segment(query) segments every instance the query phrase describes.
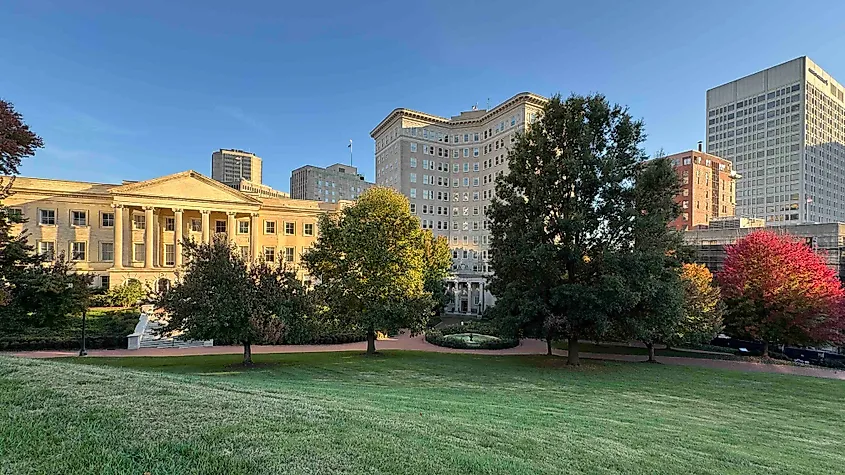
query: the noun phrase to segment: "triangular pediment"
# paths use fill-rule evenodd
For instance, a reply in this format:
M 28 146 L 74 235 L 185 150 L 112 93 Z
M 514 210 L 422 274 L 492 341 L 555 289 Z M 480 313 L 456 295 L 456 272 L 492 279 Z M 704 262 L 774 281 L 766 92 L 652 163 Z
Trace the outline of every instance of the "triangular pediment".
M 257 200 L 228 186 L 192 170 L 180 173 L 114 187 L 110 191 L 114 196 L 145 197 L 162 199 L 185 200 L 207 202 L 216 202 L 239 203 L 254 205 L 261 203 Z

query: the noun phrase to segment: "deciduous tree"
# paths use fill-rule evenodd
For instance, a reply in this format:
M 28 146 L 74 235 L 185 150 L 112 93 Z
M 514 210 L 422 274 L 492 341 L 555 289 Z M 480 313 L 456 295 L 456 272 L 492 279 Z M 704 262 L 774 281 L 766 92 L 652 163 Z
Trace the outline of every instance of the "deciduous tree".
M 434 313 L 439 316 L 443 311 L 445 307 L 450 301 L 450 297 L 446 290 L 446 284 L 445 279 L 449 276 L 449 272 L 452 262 L 451 252 L 449 246 L 447 238 L 440 236 L 436 238 L 430 230 L 423 230 L 423 244 L 424 282 L 423 286 L 424 290 L 430 293 L 435 302 Z
M 11 103 L 0 100 L 0 175 L 7 175 L 7 178 L 0 178 L 0 318 L 9 320 L 26 318 L 30 320 L 28 324 L 47 325 L 70 314 L 80 313 L 87 308 L 90 294 L 91 277 L 74 271 L 73 266 L 66 261 L 63 254 L 59 254 L 52 263 L 46 264 L 45 256 L 36 255 L 25 234 L 13 235 L 13 225 L 25 222 L 21 215 L 13 212 L 1 202 L 11 194 L 11 187 L 22 160 L 35 154 L 36 150 L 44 146 L 42 139 L 32 131 Z
M 684 296 L 683 317 L 679 325 L 675 337 L 669 342 L 674 343 L 682 342 L 699 344 L 708 343 L 722 331 L 723 327 L 722 315 L 724 307 L 721 300 L 719 287 L 714 284 L 712 274 L 704 264 L 685 263 L 680 274 Z
M 319 280 L 316 290 L 325 304 L 334 315 L 348 324 L 354 324 L 367 331 L 367 354 L 375 353 L 375 331 L 391 332 L 404 328 L 421 331 L 432 314 L 435 303 L 431 295 L 424 287 L 427 270 L 424 254 L 424 237 L 417 218 L 411 215 L 408 200 L 400 194 L 388 188 L 374 187 L 363 193 L 354 205 L 345 208 L 337 215 L 325 215 L 320 218 L 318 238 L 313 248 L 303 259 L 310 274 Z
M 845 317 L 842 306 L 845 293 L 839 280 L 832 269 L 827 266 L 822 256 L 797 239 L 769 231 L 757 231 L 727 247 L 727 255 L 718 279 L 727 305 L 725 319 L 726 331 L 733 336 L 758 340 L 764 342 L 764 356 L 768 355 L 769 343 L 801 345 L 842 342 L 845 335 Z
M 682 317 L 682 290 L 678 271 L 681 265 L 678 250 L 681 246 L 681 235 L 667 225 L 681 213 L 675 199 L 681 190 L 677 174 L 667 158 L 658 158 L 638 166 L 633 192 L 635 204 L 631 220 L 631 238 L 628 242 L 629 248 L 619 256 L 620 270 L 626 279 L 625 300 L 629 307 L 617 317 L 623 332 L 645 344 L 649 351 L 649 362 L 655 362 L 654 344 L 660 342 L 666 342 L 674 336 Z
M 244 347 L 243 364 L 252 364 L 251 346 L 268 328 L 283 331 L 285 326 L 302 316 L 307 310 L 305 290 L 292 271 L 275 263 L 259 262 L 249 267 L 237 249 L 222 235 L 216 235 L 210 244 L 200 244 L 186 239 L 183 244 L 186 266 L 184 273 L 171 287 L 157 296 L 155 303 L 166 312 L 168 320 L 161 333 L 182 332 L 185 337 L 193 339 L 220 339 L 239 342 Z
M 573 95 L 564 101 L 557 95 L 548 102 L 539 120 L 518 138 L 508 157 L 509 173 L 497 177 L 495 197 L 489 211 L 492 226 L 491 263 L 495 273 L 489 285 L 499 304 L 517 313 L 523 327 L 546 327 L 548 332 L 559 332 L 569 339 L 569 364 L 579 364 L 578 339 L 601 336 L 611 317 L 621 311 L 618 293 L 624 285 L 611 261 L 631 238 L 631 219 L 634 202 L 632 188 L 636 170 L 635 164 L 645 157 L 639 146 L 644 138 L 642 123 L 631 118 L 626 109 L 611 104 L 601 95 L 584 97 Z

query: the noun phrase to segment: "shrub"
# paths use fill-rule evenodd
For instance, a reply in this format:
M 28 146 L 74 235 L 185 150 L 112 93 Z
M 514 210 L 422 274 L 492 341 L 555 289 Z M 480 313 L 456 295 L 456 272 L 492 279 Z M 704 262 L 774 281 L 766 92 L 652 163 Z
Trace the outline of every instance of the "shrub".
M 129 279 L 121 285 L 111 288 L 107 294 L 107 301 L 112 306 L 126 307 L 136 305 L 147 296 L 147 292 L 144 288 L 143 284 L 137 279 Z
M 4 327 L 0 332 L 0 351 L 53 350 L 79 349 L 81 337 L 81 318 L 74 316 L 54 322 L 47 326 L 27 326 L 19 322 L 13 327 Z M 125 349 L 127 345 L 126 337 L 133 331 L 138 319 L 138 309 L 122 309 L 105 311 L 92 311 L 88 313 L 86 335 L 86 347 L 93 349 Z

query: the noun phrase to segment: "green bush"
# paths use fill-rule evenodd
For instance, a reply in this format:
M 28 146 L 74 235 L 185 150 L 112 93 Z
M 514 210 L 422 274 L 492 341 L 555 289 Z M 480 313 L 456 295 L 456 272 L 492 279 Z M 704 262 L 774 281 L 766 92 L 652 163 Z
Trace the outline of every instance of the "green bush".
M 466 329 L 466 325 L 463 325 L 464 331 L 452 331 L 454 326 L 447 327 L 450 332 L 445 334 L 439 330 L 432 330 L 426 331 L 425 336 L 426 341 L 437 346 L 460 349 L 481 349 L 494 350 L 512 348 L 518 346 L 520 340 L 513 338 L 503 338 L 476 343 L 470 345 L 461 340 L 449 338 L 446 336 L 461 333 L 465 333 L 469 332 L 489 335 L 489 333 Z
M 104 300 L 108 302 L 110 306 L 127 307 L 136 305 L 143 300 L 147 296 L 147 292 L 142 283 L 136 279 L 129 279 L 121 285 L 111 288 L 108 292 Z
M 462 324 L 449 325 L 439 329 L 438 330 L 441 334 L 446 335 L 462 333 L 477 333 L 500 337 L 501 338 L 505 337 L 497 326 L 488 321 L 480 320 L 471 320 Z
M 7 325 L 0 329 L 0 351 L 51 350 L 59 350 L 78 349 L 80 345 L 82 321 L 81 317 L 73 316 L 55 322 L 47 326 L 28 326 L 22 322 L 17 322 L 13 325 Z M 86 347 L 93 349 L 125 349 L 127 345 L 126 336 L 133 332 L 140 313 L 137 309 L 119 309 L 102 311 L 94 310 L 89 312 L 86 323 Z

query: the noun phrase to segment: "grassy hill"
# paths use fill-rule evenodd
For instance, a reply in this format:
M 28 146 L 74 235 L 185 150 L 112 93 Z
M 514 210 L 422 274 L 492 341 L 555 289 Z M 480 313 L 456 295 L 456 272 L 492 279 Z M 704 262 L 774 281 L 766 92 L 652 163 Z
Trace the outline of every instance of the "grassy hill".
M 845 466 L 845 397 L 844 382 L 801 377 L 629 363 L 590 362 L 578 369 L 566 368 L 562 358 L 388 352 L 369 358 L 353 353 L 257 355 L 255 369 L 238 366 L 239 355 L 168 358 L 98 358 L 40 361 L 0 357 L 0 473 L 216 473 L 400 473 L 404 474 L 671 473 L 837 473 Z

